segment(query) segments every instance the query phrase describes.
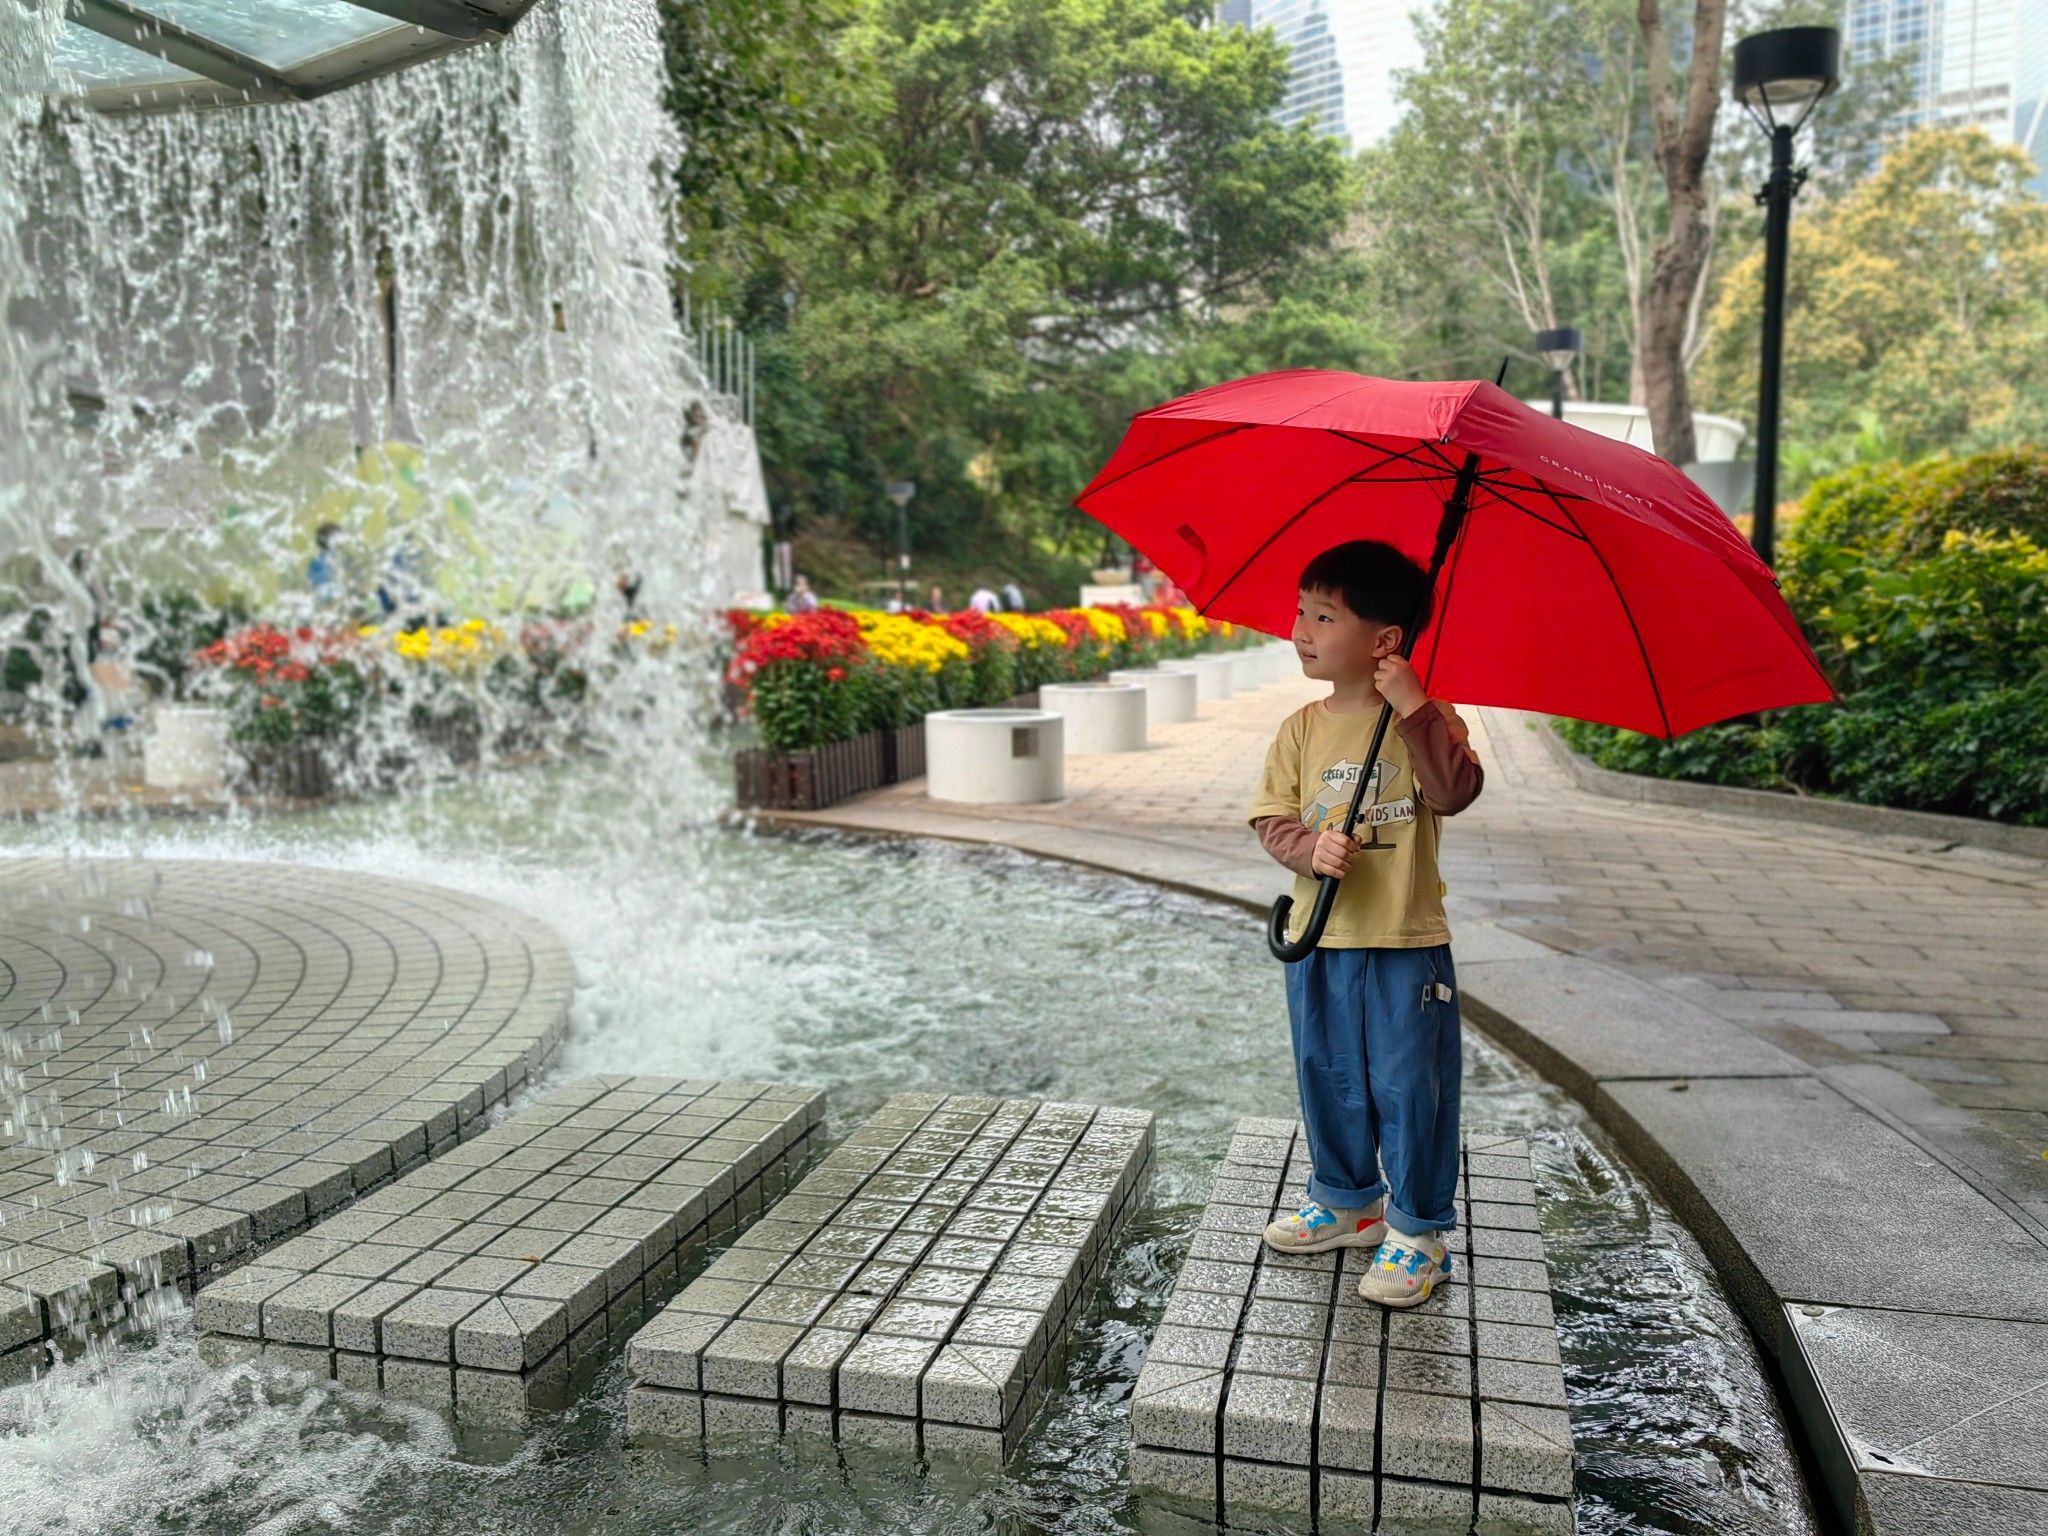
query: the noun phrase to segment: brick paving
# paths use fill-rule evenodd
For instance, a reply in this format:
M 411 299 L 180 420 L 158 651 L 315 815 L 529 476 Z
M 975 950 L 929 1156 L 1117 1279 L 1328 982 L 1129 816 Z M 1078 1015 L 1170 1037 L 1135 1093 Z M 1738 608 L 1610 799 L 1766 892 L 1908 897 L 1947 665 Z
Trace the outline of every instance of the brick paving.
M 1543 1533 L 1570 1533 L 1573 1445 L 1527 1144 L 1499 1136 L 1467 1137 L 1458 1193 L 1468 1221 L 1453 1235 L 1453 1277 L 1416 1308 L 1391 1311 L 1360 1298 L 1355 1289 L 1375 1250 L 1351 1248 L 1316 1254 L 1276 1254 L 1259 1236 L 1268 1221 L 1294 1206 L 1308 1173 L 1306 1139 L 1291 1120 L 1241 1120 L 1132 1396 L 1133 1480 L 1192 1505 L 1217 1525 L 1257 1526 L 1261 1509 L 1311 1515 L 1328 1524 Z
M 253 1341 L 313 1374 L 491 1416 L 558 1400 L 575 1367 L 610 1334 L 627 1327 L 714 1243 L 758 1216 L 823 1136 L 826 1097 L 818 1089 L 609 1075 L 574 1082 L 207 1287 L 195 1300 L 195 1320 L 216 1358 L 236 1352 L 219 1340 Z
M 485 1113 L 543 1069 L 562 1041 L 574 976 L 569 954 L 541 923 L 484 900 L 404 882 L 281 865 L 21 859 L 0 861 L 0 1357 L 0 1380 L 15 1380 L 47 1356 L 46 1339 L 73 1345 L 162 1285 L 188 1289 L 486 1127 Z
M 906 1094 L 893 1097 L 629 1343 L 629 1424 L 638 1433 L 685 1438 L 708 1434 L 812 1433 L 905 1451 L 942 1450 L 1001 1460 L 1014 1450 L 1052 1386 L 1082 1306 L 1146 1185 L 1154 1143 L 1150 1112 L 972 1096 Z
M 1577 787 L 1521 713 L 1488 708 L 1465 710 L 1488 777 L 1481 799 L 1445 826 L 1442 859 L 1455 940 L 1461 920 L 1485 919 L 1561 950 L 1602 959 L 1692 998 L 1816 1067 L 1877 1063 L 1909 1078 L 1963 1114 L 1921 1114 L 1925 1146 L 2048 1242 L 2048 866 L 2024 858 L 1671 806 L 1613 800 Z M 1050 805 L 952 807 L 927 801 L 917 780 L 814 815 L 777 818 L 898 834 L 989 840 L 1263 903 L 1287 887 L 1242 820 L 1277 722 L 1323 690 L 1295 679 L 1202 707 L 1198 723 L 1152 726 L 1148 752 L 1067 759 L 1067 799 Z

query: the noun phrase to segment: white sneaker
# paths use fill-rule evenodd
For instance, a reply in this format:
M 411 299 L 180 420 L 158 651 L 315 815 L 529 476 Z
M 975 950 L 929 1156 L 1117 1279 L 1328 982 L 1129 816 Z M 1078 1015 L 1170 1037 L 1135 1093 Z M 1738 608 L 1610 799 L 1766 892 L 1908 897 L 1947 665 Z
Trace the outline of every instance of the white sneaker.
M 1359 1280 L 1358 1293 L 1362 1298 L 1390 1307 L 1410 1307 L 1427 1300 L 1438 1281 L 1449 1278 L 1451 1261 L 1445 1235 L 1439 1231 L 1409 1235 L 1389 1228 L 1372 1265 Z
M 1263 1235 L 1267 1244 L 1278 1251 L 1294 1253 L 1315 1253 L 1346 1246 L 1376 1248 L 1389 1233 L 1383 1219 L 1384 1197 L 1367 1208 L 1331 1210 L 1311 1200 L 1297 1212 L 1268 1224 Z

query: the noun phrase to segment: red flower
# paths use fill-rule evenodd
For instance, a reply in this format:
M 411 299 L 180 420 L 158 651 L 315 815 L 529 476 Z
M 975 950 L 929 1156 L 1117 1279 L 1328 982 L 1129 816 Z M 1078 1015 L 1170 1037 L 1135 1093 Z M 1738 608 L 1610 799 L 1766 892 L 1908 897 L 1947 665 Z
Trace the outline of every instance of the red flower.
M 836 682 L 844 681 L 848 674 L 846 668 L 838 666 L 829 668 L 826 675 L 829 681 Z

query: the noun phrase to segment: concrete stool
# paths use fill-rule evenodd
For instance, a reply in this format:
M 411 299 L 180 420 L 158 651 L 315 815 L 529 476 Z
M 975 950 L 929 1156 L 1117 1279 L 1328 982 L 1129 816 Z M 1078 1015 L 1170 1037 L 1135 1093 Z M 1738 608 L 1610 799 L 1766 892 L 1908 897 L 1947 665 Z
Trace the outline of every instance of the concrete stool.
M 1139 685 L 1146 690 L 1147 725 L 1194 722 L 1198 717 L 1198 679 L 1195 673 L 1154 668 L 1112 670 L 1108 675 L 1110 683 Z
M 1257 648 L 1230 653 L 1229 658 L 1233 668 L 1235 692 L 1255 692 L 1269 681 L 1267 662 Z
M 1041 708 L 1065 717 L 1064 750 L 1078 755 L 1142 751 L 1146 748 L 1147 692 L 1141 685 L 1121 683 L 1046 685 L 1039 690 Z
M 1235 665 L 1231 657 L 1224 655 L 1208 655 L 1160 663 L 1161 671 L 1182 671 L 1194 673 L 1198 679 L 1198 697 L 1201 702 L 1215 702 L 1229 700 L 1235 692 Z
M 1267 666 L 1267 681 L 1271 683 L 1282 682 L 1303 676 L 1299 655 L 1292 642 L 1277 642 L 1264 648 L 1259 653 Z
M 1061 715 L 1043 710 L 987 708 L 935 712 L 925 716 L 928 799 L 967 803 L 1034 803 L 1060 799 L 1064 792 L 1064 721 Z
M 150 788 L 219 790 L 225 778 L 229 722 L 226 712 L 216 708 L 187 706 L 162 706 L 151 712 L 152 733 L 144 745 L 144 781 Z

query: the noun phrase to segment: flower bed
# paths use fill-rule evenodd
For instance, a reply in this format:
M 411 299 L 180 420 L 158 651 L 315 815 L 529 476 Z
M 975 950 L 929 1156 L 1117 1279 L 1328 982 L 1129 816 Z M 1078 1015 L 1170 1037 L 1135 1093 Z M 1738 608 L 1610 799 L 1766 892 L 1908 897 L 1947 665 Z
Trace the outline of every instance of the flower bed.
M 245 791 L 293 799 L 321 798 L 351 789 L 390 788 L 420 775 L 476 765 L 492 754 L 528 753 L 576 734 L 594 676 L 669 650 L 677 638 L 675 627 L 636 622 L 606 634 L 587 622 L 533 621 L 510 625 L 476 618 L 445 625 L 279 628 L 258 622 L 193 653 L 193 693 L 227 712 L 235 781 Z
M 1034 696 L 1044 684 L 1086 680 L 1116 669 L 1248 644 L 1258 637 L 1226 624 L 1212 624 L 1194 610 L 1117 606 L 1020 613 L 885 613 L 828 607 L 803 615 L 734 613 L 727 616 L 736 647 L 726 677 L 759 727 L 763 747 L 743 752 L 735 762 L 739 803 L 750 807 L 817 809 L 867 789 L 923 774 L 923 716 L 938 710 L 998 706 Z M 875 742 L 824 771 L 807 756 L 834 744 Z

